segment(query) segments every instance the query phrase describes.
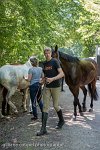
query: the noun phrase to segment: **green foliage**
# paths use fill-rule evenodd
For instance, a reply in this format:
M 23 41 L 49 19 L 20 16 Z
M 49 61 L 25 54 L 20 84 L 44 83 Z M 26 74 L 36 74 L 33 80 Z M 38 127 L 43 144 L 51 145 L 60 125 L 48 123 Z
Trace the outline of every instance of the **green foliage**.
M 66 53 L 70 55 L 79 57 L 82 56 L 82 50 L 83 48 L 81 44 L 79 43 L 74 43 L 74 45 L 70 45 L 72 46 L 65 48 L 67 47 L 59 48 L 60 52 L 61 51 Z
M 70 54 L 79 56 L 85 56 L 85 57 L 94 55 L 95 51 L 95 45 L 99 44 L 100 38 L 100 30 L 99 32 L 100 25 L 99 20 L 100 22 L 100 11 L 99 4 L 100 4 L 98 0 L 41 0 L 1 0 L 0 3 L 0 54 L 1 52 L 0 59 L 0 65 L 7 63 L 24 63 L 28 58 L 28 56 L 35 55 L 39 56 L 40 61 L 44 59 L 43 53 L 43 49 L 46 45 L 51 47 L 56 45 L 57 43 L 59 47 L 66 47 L 67 51 L 71 52 Z

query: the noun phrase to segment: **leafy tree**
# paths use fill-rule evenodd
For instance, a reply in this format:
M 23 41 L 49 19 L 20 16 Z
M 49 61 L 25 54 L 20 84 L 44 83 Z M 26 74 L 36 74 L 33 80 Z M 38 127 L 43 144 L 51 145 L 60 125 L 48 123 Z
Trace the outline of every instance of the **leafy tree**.
M 79 56 L 80 53 L 81 57 L 86 56 L 94 55 L 95 51 L 95 45 L 99 44 L 100 38 L 99 30 L 100 24 L 99 25 L 100 17 L 99 0 L 42 0 L 16 0 L 1 0 L 0 3 L 0 53 L 1 51 L 0 60 L 0 64 L 2 65 L 6 63 L 23 63 L 27 60 L 29 55 L 37 55 L 41 61 L 44 59 L 43 54 L 43 49 L 46 45 L 49 46 L 53 46 L 57 43 L 59 47 L 65 47 L 71 51 L 72 51 L 71 55 L 72 54 Z

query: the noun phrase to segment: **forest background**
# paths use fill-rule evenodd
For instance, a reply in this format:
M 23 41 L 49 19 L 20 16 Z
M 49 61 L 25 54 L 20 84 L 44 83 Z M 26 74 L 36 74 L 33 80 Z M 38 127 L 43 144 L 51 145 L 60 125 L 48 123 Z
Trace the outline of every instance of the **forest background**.
M 100 0 L 0 0 L 0 66 L 1 66 L 7 63 L 13 63 L 11 64 L 20 63 L 25 63 L 30 55 L 34 55 L 38 56 L 39 60 L 44 61 L 43 50 L 45 46 L 53 47 L 57 44 L 60 50 L 71 55 L 79 57 L 86 57 L 95 56 L 95 50 L 97 45 L 100 45 Z

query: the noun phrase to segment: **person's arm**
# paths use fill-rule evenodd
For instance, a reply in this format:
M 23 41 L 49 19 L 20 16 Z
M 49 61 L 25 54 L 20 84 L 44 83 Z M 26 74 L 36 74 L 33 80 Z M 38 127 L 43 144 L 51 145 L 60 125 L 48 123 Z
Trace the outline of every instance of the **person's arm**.
M 40 83 L 43 84 L 44 84 L 44 74 L 42 70 L 41 78 L 40 79 Z
M 49 84 L 50 83 L 63 77 L 64 77 L 64 74 L 62 68 L 58 68 L 57 71 L 58 69 L 58 75 L 54 77 L 50 78 L 46 78 L 46 82 Z
M 62 69 L 63 68 L 58 68 L 58 75 L 54 77 L 53 76 L 53 81 L 57 80 L 63 77 L 64 77 L 64 73 Z
M 32 78 L 32 74 L 28 74 L 28 76 L 26 78 L 24 75 L 24 79 L 29 82 L 30 82 Z
M 28 75 L 23 77 L 25 78 L 24 79 L 29 82 L 31 81 L 32 77 L 32 69 L 30 68 L 28 72 Z

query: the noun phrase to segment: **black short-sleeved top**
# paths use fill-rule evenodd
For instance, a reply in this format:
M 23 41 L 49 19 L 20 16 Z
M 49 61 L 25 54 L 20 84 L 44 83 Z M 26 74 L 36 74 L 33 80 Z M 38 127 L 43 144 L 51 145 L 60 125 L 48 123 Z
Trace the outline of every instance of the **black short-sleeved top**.
M 59 63 L 56 59 L 53 58 L 49 61 L 45 61 L 43 64 L 43 70 L 45 77 L 51 78 L 57 76 L 58 74 L 58 70 L 56 69 L 61 68 L 60 64 Z M 60 79 L 56 80 L 50 83 L 51 84 L 46 84 L 46 87 L 49 88 L 53 88 L 60 87 Z

